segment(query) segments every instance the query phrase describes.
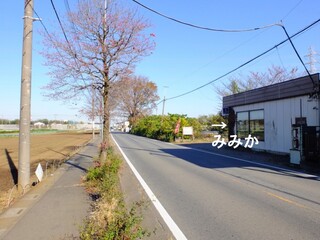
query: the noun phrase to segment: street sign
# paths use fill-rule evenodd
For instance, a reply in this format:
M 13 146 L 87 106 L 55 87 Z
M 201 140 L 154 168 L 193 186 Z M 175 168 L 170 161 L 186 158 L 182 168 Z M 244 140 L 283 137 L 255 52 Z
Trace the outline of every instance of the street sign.
M 193 135 L 193 127 L 183 127 L 183 135 Z
M 181 122 L 180 117 L 176 125 L 174 132 L 174 134 L 178 134 L 180 129 L 180 120 Z
M 42 181 L 43 175 L 43 170 L 41 164 L 39 163 L 35 172 L 36 175 L 40 183 Z

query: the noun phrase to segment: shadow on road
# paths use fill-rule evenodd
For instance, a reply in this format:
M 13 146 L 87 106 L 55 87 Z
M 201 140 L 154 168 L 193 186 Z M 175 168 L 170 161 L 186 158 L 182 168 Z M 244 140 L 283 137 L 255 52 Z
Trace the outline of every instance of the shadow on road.
M 263 152 L 253 151 L 250 149 L 235 149 L 225 146 L 219 149 L 212 147 L 212 143 L 194 143 L 180 144 L 175 148 L 170 147 L 158 148 L 158 146 L 164 146 L 162 145 L 155 145 L 155 148 L 132 148 L 124 146 L 120 147 L 125 150 L 140 151 L 148 152 L 151 155 L 156 155 L 162 157 L 177 157 L 177 158 L 204 168 L 216 169 L 227 168 L 242 168 L 251 171 L 263 172 L 275 175 L 280 175 L 311 180 L 320 181 L 319 172 L 316 172 L 316 175 L 302 174 L 298 174 L 293 171 L 304 171 L 301 168 L 290 165 L 290 159 L 288 155 L 280 155 Z M 111 134 L 120 135 L 126 134 L 128 133 L 114 132 Z
M 85 168 L 77 164 L 75 164 L 69 161 L 67 161 L 66 164 L 70 165 L 81 170 L 86 173 L 88 172 L 88 169 Z
M 226 153 L 221 153 L 213 152 L 209 153 L 200 151 L 203 149 L 198 149 L 199 151 L 195 149 L 181 148 L 164 148 L 160 150 L 164 153 L 169 154 L 176 157 L 180 159 L 204 168 L 216 169 L 227 168 L 241 168 L 252 171 L 263 172 L 270 174 L 281 175 L 293 177 L 319 181 L 319 177 L 317 176 L 302 174 L 301 175 L 297 174 L 290 169 L 280 167 L 272 163 L 264 161 L 258 160 L 259 156 L 255 156 L 256 159 L 247 158 L 240 156 L 231 156 Z M 205 150 L 209 152 L 211 151 Z M 249 153 L 245 153 L 248 155 Z M 243 157 L 243 159 L 239 158 Z

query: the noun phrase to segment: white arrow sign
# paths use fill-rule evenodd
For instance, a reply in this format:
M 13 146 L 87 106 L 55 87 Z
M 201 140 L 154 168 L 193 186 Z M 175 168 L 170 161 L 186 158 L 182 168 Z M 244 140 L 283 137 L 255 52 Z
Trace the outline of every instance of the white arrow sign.
M 223 122 L 220 123 L 222 124 L 212 124 L 212 127 L 221 127 L 223 130 L 227 125 Z

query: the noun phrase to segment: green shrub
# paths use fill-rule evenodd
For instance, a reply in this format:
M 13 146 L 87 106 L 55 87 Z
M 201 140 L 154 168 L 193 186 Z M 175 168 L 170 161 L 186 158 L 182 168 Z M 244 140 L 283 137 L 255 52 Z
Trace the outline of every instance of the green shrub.
M 108 159 L 105 164 L 89 169 L 86 178 L 86 185 L 92 195 L 101 197 L 95 203 L 93 209 L 94 210 L 85 223 L 79 237 L 84 240 L 102 239 L 106 240 L 135 239 L 140 239 L 148 235 L 147 231 L 140 226 L 142 220 L 142 216 L 138 215 L 136 210 L 139 205 L 138 203 L 128 211 L 125 206 L 122 193 L 120 190 L 118 174 L 121 164 L 121 158 L 114 153 L 112 148 L 108 148 L 107 155 Z
M 102 179 L 105 173 L 105 166 L 100 167 L 90 168 L 87 173 L 86 178 L 87 181 L 90 181 Z
M 163 141 L 170 142 L 174 141 L 175 137 L 182 137 L 182 127 L 188 126 L 192 126 L 194 131 L 194 135 L 196 136 L 200 135 L 201 130 L 201 126 L 196 118 L 190 118 L 185 115 L 173 114 L 169 114 L 165 116 L 156 115 L 148 116 L 140 119 L 132 128 L 131 133 L 133 134 Z M 180 126 L 179 133 L 175 135 L 174 130 L 180 118 Z

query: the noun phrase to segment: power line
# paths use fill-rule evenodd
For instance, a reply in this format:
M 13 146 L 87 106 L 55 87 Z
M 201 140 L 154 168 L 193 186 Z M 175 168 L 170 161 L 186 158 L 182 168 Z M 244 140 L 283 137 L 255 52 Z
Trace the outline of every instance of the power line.
M 210 65 L 214 62 L 218 61 L 220 59 L 236 50 L 246 44 L 253 40 L 253 39 L 257 37 L 266 31 L 268 31 L 268 29 L 266 29 L 263 31 L 258 33 L 252 37 L 242 42 L 238 45 L 220 55 L 213 60 L 212 60 L 201 66 L 195 70 L 190 73 L 187 74 L 187 75 L 189 78 L 191 74 L 192 75 L 197 72 L 204 68 L 205 68 Z M 184 79 L 186 78 L 185 76 Z
M 281 64 L 283 68 L 284 70 L 285 68 L 285 67 L 279 52 L 279 50 L 280 49 L 276 48 L 278 57 Z
M 315 83 L 304 63 L 301 58 L 291 39 L 291 38 L 296 36 L 297 35 L 292 35 L 294 36 L 290 37 L 287 32 L 286 29 L 282 23 L 276 23 L 260 27 L 253 28 L 247 29 L 232 29 L 234 30 L 226 29 L 218 29 L 200 26 L 179 20 L 172 17 L 170 17 L 150 8 L 135 0 L 131 0 L 134 2 L 144 8 L 160 16 L 175 22 L 191 27 L 204 30 L 220 32 L 243 32 L 254 31 L 272 27 L 275 26 L 281 26 L 285 33 L 288 38 L 288 39 L 284 41 L 270 49 L 243 64 L 229 72 L 214 80 L 190 91 L 177 96 L 166 99 L 166 100 L 170 100 L 176 98 L 181 97 L 188 94 L 198 90 L 212 83 L 213 82 L 218 80 L 250 63 L 260 57 L 264 55 L 275 48 L 276 48 L 281 45 L 287 41 L 289 41 L 301 63 L 304 67 L 314 86 L 315 86 Z M 303 0 L 301 0 L 285 15 L 284 19 L 285 18 L 293 11 L 294 11 Z M 161 103 L 160 101 L 158 104 Z M 310 27 L 312 26 L 311 24 Z
M 70 43 L 67 37 L 61 21 L 56 9 L 54 4 L 53 1 L 54 0 L 50 0 L 52 6 L 55 13 L 57 19 L 62 30 L 64 37 L 70 48 L 72 51 L 70 44 Z
M 33 12 L 35 13 L 38 18 L 38 19 L 40 22 L 45 31 L 49 38 L 52 43 L 54 42 L 54 41 L 51 36 L 51 35 L 48 30 L 47 28 L 38 14 L 35 10 L 36 9 L 32 8 Z M 61 58 L 63 57 L 59 50 L 55 44 L 53 44 L 53 46 L 56 50 L 58 54 L 59 54 Z
M 50 33 L 49 32 L 47 28 L 41 18 L 35 10 L 34 8 L 32 9 L 35 14 L 38 18 L 38 19 L 40 22 L 45 31 L 49 38 L 50 38 L 51 42 L 53 42 L 53 40 Z M 54 45 L 54 47 L 60 56 L 62 57 L 62 55 L 57 47 Z
M 189 94 L 194 92 L 215 82 L 219 80 L 236 71 L 252 62 L 266 54 L 273 50 L 277 48 L 288 41 L 291 41 L 291 39 L 299 35 L 313 26 L 320 22 L 320 18 L 309 25 L 291 36 L 292 37 L 288 36 L 288 38 L 282 41 L 273 47 L 267 50 L 253 58 L 235 68 L 230 71 L 211 81 L 196 88 L 176 96 L 172 97 L 166 99 L 166 101 L 178 98 Z M 313 82 L 314 84 L 314 82 L 311 76 L 309 75 L 311 78 Z M 159 104 L 162 102 L 158 103 Z
M 32 9 L 34 13 L 35 13 L 38 18 L 38 19 L 43 27 L 51 42 L 54 43 L 54 41 L 51 36 L 51 35 L 48 30 L 47 28 L 38 14 L 32 6 Z M 55 44 L 53 44 L 53 45 L 57 52 L 60 56 L 62 59 L 63 57 L 59 50 Z M 83 77 L 81 73 L 81 77 L 83 81 L 84 83 L 85 81 Z M 70 44 L 69 47 L 71 50 Z M 75 61 L 77 60 L 74 57 Z M 78 64 L 77 61 L 76 64 Z
M 51 36 L 51 35 L 48 30 L 44 23 L 39 15 L 33 7 L 34 6 L 31 6 L 34 13 L 38 18 L 37 20 L 40 21 L 40 22 L 46 33 L 50 39 L 53 44 L 54 41 Z M 72 50 L 70 44 L 66 35 L 64 31 L 64 28 L 60 25 L 62 27 L 62 30 L 64 33 L 66 40 L 71 51 L 72 53 Z M 62 59 L 63 57 L 59 50 L 54 43 L 53 45 L 57 52 L 60 56 Z M 76 54 L 75 56 L 72 56 L 77 66 L 78 66 L 77 58 Z M 70 8 L 68 2 L 66 3 L 66 7 L 70 12 Z M 60 24 L 61 24 L 61 22 L 58 14 L 55 10 L 57 18 L 58 18 Z M 82 74 L 82 73 L 79 74 L 81 74 L 81 78 L 85 85 L 85 81 Z M 88 97 L 86 94 L 85 96 L 88 101 Z M 54 10 L 55 8 L 54 4 L 53 6 Z M 74 79 L 76 78 L 74 77 L 73 77 Z M 89 93 L 89 90 L 88 91 Z
M 37 17 L 44 29 L 49 37 L 51 37 L 48 30 L 44 24 L 42 20 L 38 14 L 35 10 L 36 9 L 32 8 L 33 11 Z
M 311 76 L 311 75 L 303 61 L 298 52 L 296 48 L 291 39 L 291 38 L 288 33 L 284 25 L 281 25 L 281 26 L 285 33 L 288 38 L 288 39 L 296 54 L 303 66 L 304 66 L 305 70 L 306 71 L 314 86 L 315 88 L 315 83 L 312 77 Z
M 251 28 L 247 29 L 219 29 L 206 27 L 200 26 L 190 23 L 179 20 L 172 17 L 170 17 L 159 12 L 146 6 L 135 0 L 131 0 L 134 2 L 144 8 L 160 16 L 170 20 L 178 23 L 184 25 L 195 28 L 203 30 L 219 32 L 227 32 L 231 33 L 242 32 L 246 32 L 255 31 L 276 26 L 279 24 L 277 23 L 267 25 L 260 27 Z
M 80 71 L 80 67 L 78 62 L 79 60 L 76 53 L 73 52 L 71 45 L 68 39 L 62 24 L 59 16 L 54 5 L 53 0 L 50 0 L 54 11 L 61 28 L 62 31 L 68 46 L 71 52 L 71 55 L 74 60 L 76 65 L 79 70 L 80 74 L 80 76 L 85 86 L 86 85 L 87 85 L 84 78 L 82 73 Z M 64 0 L 65 4 L 68 14 L 70 15 L 70 11 L 71 12 L 68 0 Z M 90 96 L 91 95 L 92 95 L 92 101 L 94 101 L 94 97 L 93 93 L 91 94 L 88 88 L 86 88 Z M 74 23 L 71 19 L 72 26 L 74 31 L 76 31 L 76 28 Z M 94 87 L 93 80 L 92 82 L 92 91 L 94 91 L 95 88 Z M 78 44 L 81 53 L 82 55 L 82 50 L 80 44 Z M 88 101 L 89 98 L 86 94 L 85 96 Z M 73 78 L 75 78 L 74 75 Z M 82 88 L 81 86 L 80 88 Z
M 301 3 L 303 0 L 300 0 L 296 5 L 289 10 L 289 12 L 281 19 L 283 20 L 289 16 Z
M 67 12 L 70 18 L 71 14 L 71 10 L 70 8 L 69 1 L 68 0 L 64 0 L 65 5 Z M 76 28 L 73 20 L 71 18 L 70 21 L 72 25 L 73 30 L 76 32 Z
M 70 6 L 68 0 L 64 0 L 65 5 L 68 13 L 72 12 L 70 10 Z
M 51 4 L 62 31 L 65 39 L 69 48 L 71 52 L 71 56 L 74 60 L 76 65 L 79 69 L 79 71 L 80 71 L 80 67 L 78 62 L 79 58 L 78 58 L 76 53 L 74 53 L 70 43 L 68 39 L 65 31 L 61 21 L 58 13 L 53 2 L 53 0 L 50 0 Z M 69 2 L 66 0 L 65 3 L 67 10 L 70 14 L 70 9 Z M 80 72 L 80 76 L 84 84 L 86 85 L 85 80 L 81 72 Z M 75 29 L 74 22 L 72 21 L 71 20 L 74 31 Z M 82 52 L 80 45 L 79 47 L 81 52 Z

